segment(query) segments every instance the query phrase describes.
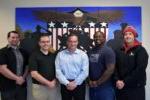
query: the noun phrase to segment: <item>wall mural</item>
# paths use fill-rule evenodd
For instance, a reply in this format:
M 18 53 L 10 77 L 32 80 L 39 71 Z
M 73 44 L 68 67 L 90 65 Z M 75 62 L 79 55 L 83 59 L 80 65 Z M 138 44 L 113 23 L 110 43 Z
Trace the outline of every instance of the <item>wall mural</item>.
M 28 8 L 30 7 L 26 8 L 16 8 L 16 30 L 23 34 L 24 38 L 21 44 L 29 53 L 35 48 L 37 43 L 37 39 L 40 34 L 49 34 L 50 36 L 51 43 L 52 47 L 56 50 L 60 50 L 65 48 L 66 44 L 66 39 L 68 35 L 68 34 L 73 33 L 78 35 L 79 37 L 79 48 L 85 51 L 87 51 L 92 47 L 93 43 L 93 34 L 97 31 L 101 31 L 105 33 L 109 45 L 114 49 L 121 46 L 123 41 L 122 40 L 122 31 L 126 26 L 127 25 L 133 25 L 137 30 L 139 36 L 138 38 L 141 42 L 141 7 L 36 7 Z

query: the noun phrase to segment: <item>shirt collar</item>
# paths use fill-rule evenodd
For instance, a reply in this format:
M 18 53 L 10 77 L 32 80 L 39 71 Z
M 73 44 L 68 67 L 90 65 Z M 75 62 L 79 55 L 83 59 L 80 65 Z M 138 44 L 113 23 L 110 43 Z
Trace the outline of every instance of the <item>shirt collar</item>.
M 8 43 L 7 48 L 18 49 L 20 47 L 16 46 L 13 46 L 9 44 Z
M 100 50 L 108 45 L 106 43 L 100 47 L 99 46 L 95 46 L 94 49 L 96 50 Z
M 44 51 L 40 49 L 39 51 L 44 55 L 49 55 L 49 51 L 47 54 L 45 53 L 44 52 Z
M 71 53 L 78 54 L 79 53 L 79 49 L 77 49 L 73 52 L 70 52 L 67 48 L 66 51 L 65 49 L 66 53 Z
M 137 40 L 135 38 L 134 43 L 132 47 L 130 47 L 125 43 L 123 44 L 123 48 L 125 51 L 126 52 L 127 52 L 131 49 L 137 46 L 141 45 L 141 43 Z

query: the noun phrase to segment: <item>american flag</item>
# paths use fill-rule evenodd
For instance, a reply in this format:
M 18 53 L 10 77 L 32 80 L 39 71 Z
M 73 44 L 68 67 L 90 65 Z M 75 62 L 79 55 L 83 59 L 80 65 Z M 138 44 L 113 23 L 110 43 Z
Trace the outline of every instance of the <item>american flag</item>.
M 93 34 L 97 31 L 101 31 L 105 33 L 106 35 L 106 40 L 108 36 L 108 23 L 103 22 L 97 23 L 92 22 L 86 23 L 87 24 L 81 26 L 77 25 L 72 24 L 74 23 L 61 22 L 63 23 L 57 22 L 51 22 L 53 21 L 49 22 L 48 21 L 47 26 L 48 30 L 52 32 L 52 35 L 50 35 L 50 39 L 52 47 L 56 50 L 59 50 L 61 46 L 62 42 L 61 44 L 62 41 L 58 38 L 61 37 L 68 37 L 66 36 L 71 33 L 70 32 L 69 30 L 76 30 L 80 31 L 80 34 L 83 35 L 87 36 L 90 38 L 88 39 L 93 39 Z M 84 40 L 84 37 L 83 38 Z

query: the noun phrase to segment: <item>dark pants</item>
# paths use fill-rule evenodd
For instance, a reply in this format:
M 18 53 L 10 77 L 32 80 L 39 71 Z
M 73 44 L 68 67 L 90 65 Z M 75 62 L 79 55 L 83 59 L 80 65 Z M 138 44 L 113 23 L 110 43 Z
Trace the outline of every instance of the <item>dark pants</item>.
M 89 89 L 90 99 L 91 100 L 115 100 L 115 92 L 113 86 L 114 85 L 108 84 L 103 85 L 105 84 L 101 85 L 97 87 L 93 87 Z
M 85 84 L 81 84 L 83 85 L 79 85 L 75 88 L 76 89 L 72 91 L 68 90 L 67 89 L 65 85 L 61 85 L 61 92 L 62 100 L 85 100 Z
M 126 89 L 118 90 L 117 89 L 116 94 L 117 100 L 145 100 L 145 87 L 139 87 L 137 88 Z
M 7 91 L 1 91 L 1 100 L 27 100 L 27 89 L 25 87 L 21 87 L 20 86 L 16 87 L 16 89 Z

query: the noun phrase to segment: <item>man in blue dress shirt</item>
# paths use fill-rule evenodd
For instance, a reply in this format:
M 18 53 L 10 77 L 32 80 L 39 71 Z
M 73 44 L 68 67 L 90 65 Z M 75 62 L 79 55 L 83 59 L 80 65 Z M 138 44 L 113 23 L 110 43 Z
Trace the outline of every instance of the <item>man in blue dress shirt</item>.
M 58 53 L 56 59 L 55 63 L 56 67 L 56 76 L 61 84 L 61 90 L 62 100 L 85 100 L 85 81 L 88 75 L 89 71 L 89 62 L 87 54 L 81 50 L 77 49 L 78 41 L 78 37 L 74 34 L 70 34 L 67 39 L 67 49 L 64 50 Z

